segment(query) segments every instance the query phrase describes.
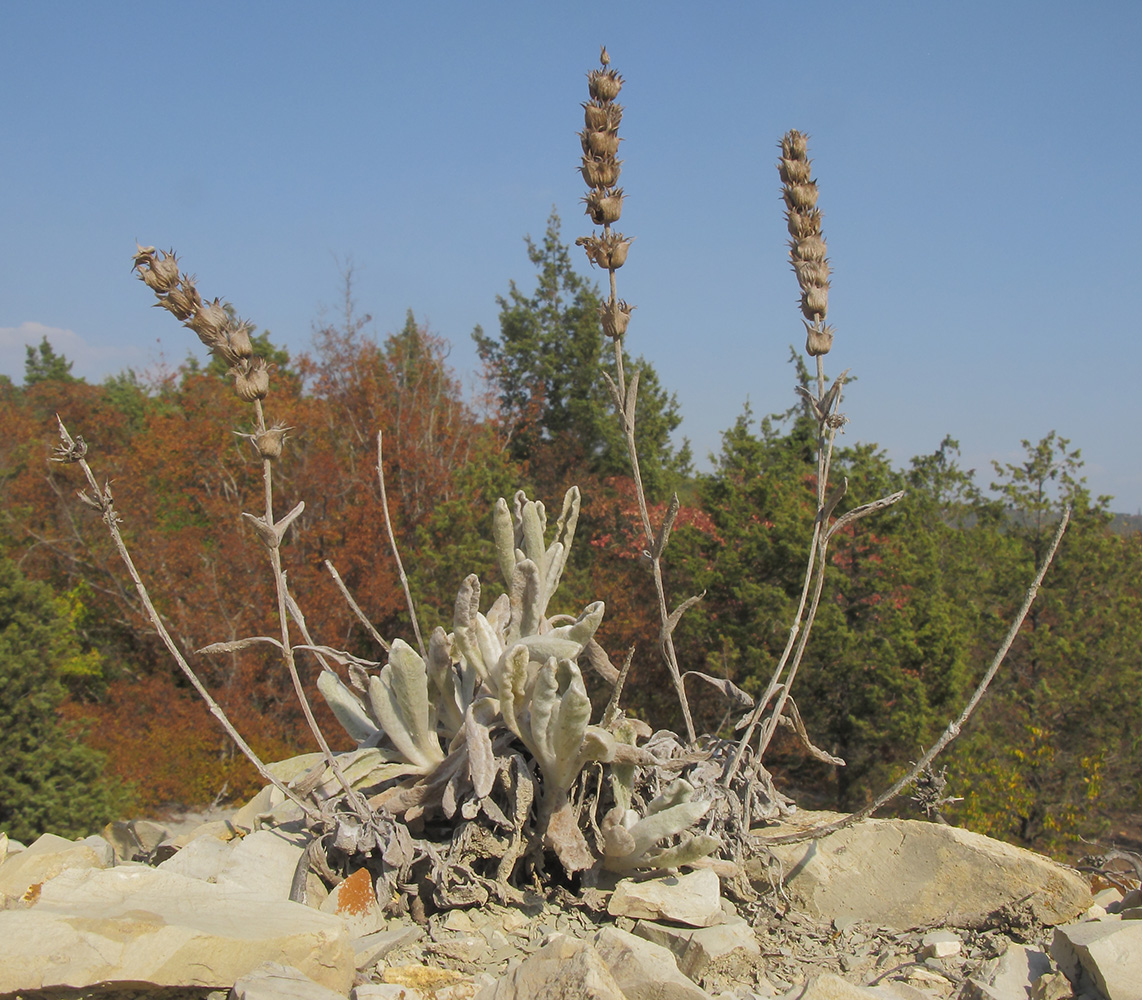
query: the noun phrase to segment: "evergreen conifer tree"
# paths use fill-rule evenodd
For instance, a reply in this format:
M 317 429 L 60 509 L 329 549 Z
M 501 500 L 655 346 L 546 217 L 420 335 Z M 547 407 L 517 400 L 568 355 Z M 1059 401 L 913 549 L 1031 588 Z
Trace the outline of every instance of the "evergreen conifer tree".
M 626 448 L 601 372 L 614 369 L 605 347 L 599 313 L 602 300 L 598 287 L 574 271 L 568 246 L 561 241 L 561 219 L 553 209 L 541 244 L 526 238 L 529 260 L 538 268 L 535 291 L 528 297 L 511 281 L 508 297 L 500 296 L 500 336 L 490 337 L 478 326 L 472 336 L 498 390 L 501 411 L 513 425 L 513 457 L 532 460 L 532 472 L 559 482 L 562 474 L 577 466 L 598 475 L 615 475 L 629 472 Z M 682 422 L 675 397 L 664 390 L 653 367 L 639 357 L 631 366 L 641 370 L 636 427 L 641 469 L 649 496 L 658 499 L 674 484 L 670 480 L 689 471 L 689 446 L 674 450 L 669 436 Z
M 0 558 L 0 762 L 0 830 L 25 843 L 46 832 L 69 836 L 90 834 L 115 817 L 126 798 L 112 787 L 103 776 L 104 756 L 78 742 L 56 712 L 66 693 L 61 679 L 69 662 L 82 657 L 65 606 L 45 584 L 25 579 L 11 560 Z

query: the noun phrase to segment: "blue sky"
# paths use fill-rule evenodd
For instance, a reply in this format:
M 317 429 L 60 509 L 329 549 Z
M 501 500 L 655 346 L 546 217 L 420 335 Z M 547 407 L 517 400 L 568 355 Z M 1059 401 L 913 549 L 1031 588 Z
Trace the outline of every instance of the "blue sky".
M 878 442 L 899 465 L 953 435 L 986 486 L 993 461 L 1017 461 L 1021 442 L 1056 430 L 1082 450 L 1090 486 L 1128 513 L 1142 509 L 1142 441 L 1137 431 L 1142 207 L 1136 175 L 1142 160 L 1142 4 L 983 3 L 513 3 L 5 3 L 0 15 L 0 372 L 22 377 L 25 342 L 47 335 L 87 379 L 181 360 L 199 342 L 159 309 L 129 272 L 134 240 L 176 249 L 206 295 L 221 296 L 295 352 L 308 347 L 313 327 L 339 300 L 339 262 L 354 262 L 358 303 L 382 337 L 402 326 L 407 308 L 453 344 L 451 362 L 465 379 L 476 369 L 471 328 L 497 329 L 496 295 L 532 282 L 522 236 L 540 236 L 553 204 L 563 216 L 565 240 L 591 232 L 576 168 L 586 77 L 604 41 L 623 76 L 624 233 L 638 237 L 619 277 L 620 295 L 638 306 L 627 341 L 676 393 L 697 456 L 714 450 L 748 398 L 758 415 L 792 404 L 788 345 L 803 343 L 774 167 L 776 141 L 790 127 L 809 132 L 834 273 L 829 320 L 838 329 L 829 369 L 851 368 L 860 381 L 847 394 L 848 442 Z

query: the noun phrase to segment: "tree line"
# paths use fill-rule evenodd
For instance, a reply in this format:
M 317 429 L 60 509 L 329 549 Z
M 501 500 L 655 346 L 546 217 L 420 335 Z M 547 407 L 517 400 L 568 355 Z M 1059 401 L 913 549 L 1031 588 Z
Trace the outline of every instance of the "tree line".
M 1106 498 L 1091 497 L 1083 483 L 1081 453 L 1052 431 L 979 483 L 950 436 L 900 469 L 875 445 L 852 445 L 837 454 L 834 468 L 850 482 L 841 510 L 901 488 L 909 495 L 888 512 L 854 522 L 834 547 L 823 604 L 792 698 L 815 745 L 847 762 L 842 768 L 812 758 L 792 733 L 774 744 L 773 768 L 801 805 L 846 809 L 865 804 L 932 744 L 974 687 L 1008 625 L 1066 503 L 1074 507 L 1073 525 L 1008 661 L 972 724 L 945 755 L 949 821 L 1042 850 L 1080 852 L 1081 839 L 1124 839 L 1139 811 L 1142 534 L 1113 532 Z M 90 459 L 126 516 L 122 529 L 170 631 L 188 654 L 210 643 L 274 632 L 275 603 L 260 544 L 237 512 L 256 509 L 262 481 L 241 427 L 246 416 L 217 363 L 189 362 L 157 378 L 126 373 L 89 385 L 46 342 L 29 350 L 23 385 L 0 380 L 0 771 L 0 828 L 23 839 L 44 831 L 84 833 L 117 816 L 252 794 L 258 778 L 183 684 L 148 625 L 98 517 L 77 500 L 73 469 L 49 463 L 58 412 L 88 442 Z M 448 345 L 409 314 L 403 329 L 378 342 L 353 302 L 351 275 L 338 321 L 316 330 L 311 351 L 291 357 L 260 333 L 257 350 L 276 363 L 274 417 L 289 427 L 290 449 L 277 468 L 284 509 L 306 500 L 284 552 L 293 591 L 305 595 L 309 628 L 323 642 L 375 660 L 383 656 L 341 600 L 325 563 L 331 563 L 385 638 L 408 637 L 412 630 L 381 514 L 374 436 L 384 432 L 384 471 L 395 534 L 424 626 L 449 625 L 458 584 L 473 571 L 496 593 L 489 515 L 495 499 L 520 489 L 551 502 L 577 483 L 585 498 L 577 545 L 562 589 L 569 613 L 598 598 L 608 604 L 599 638 L 615 663 L 635 649 L 623 703 L 656 726 L 677 727 L 679 715 L 658 651 L 654 590 L 641 559 L 638 516 L 623 443 L 600 373 L 607 365 L 599 323 L 600 290 L 575 271 L 554 214 L 541 241 L 527 240 L 535 287 L 500 296 L 500 330 L 474 333 L 488 392 L 471 400 L 446 362 Z M 638 429 L 643 475 L 659 521 L 672 492 L 682 500 L 667 564 L 673 602 L 702 593 L 674 633 L 680 663 L 758 694 L 789 634 L 815 514 L 815 425 L 803 405 L 759 418 L 747 408 L 726 432 L 710 473 L 694 473 L 688 446 L 671 443 L 683 415 L 650 363 L 629 359 L 642 372 Z M 311 749 L 287 678 L 270 652 L 256 647 L 194 660 L 215 696 L 264 760 Z M 713 687 L 693 680 L 688 685 L 698 730 L 730 734 L 740 712 Z M 599 707 L 610 692 L 590 691 Z

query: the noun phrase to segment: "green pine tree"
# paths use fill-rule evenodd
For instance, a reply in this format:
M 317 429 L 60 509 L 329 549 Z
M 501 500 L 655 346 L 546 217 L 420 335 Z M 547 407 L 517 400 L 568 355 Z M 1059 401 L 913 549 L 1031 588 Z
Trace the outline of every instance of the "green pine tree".
M 45 335 L 37 349 L 28 344 L 26 351 L 24 385 L 29 386 L 48 381 L 67 382 L 82 381 L 71 374 L 73 363 L 62 354 L 57 354 Z
M 118 815 L 127 802 L 122 790 L 115 789 L 103 774 L 104 756 L 83 745 L 60 719 L 57 710 L 65 695 L 63 679 L 91 655 L 82 653 L 73 631 L 75 618 L 65 601 L 58 600 L 46 585 L 25 579 L 11 560 L 0 561 L 0 762 L 0 828 L 16 840 L 29 841 L 46 831 L 65 836 L 90 834 Z
M 630 473 L 626 450 L 602 372 L 613 372 L 609 343 L 605 345 L 598 313 L 602 300 L 598 287 L 574 271 L 568 246 L 562 242 L 559 215 L 552 211 L 542 243 L 526 238 L 529 260 L 537 267 L 536 290 L 527 296 L 511 281 L 508 297 L 498 296 L 500 329 L 498 337 L 489 336 L 478 326 L 472 336 L 498 391 L 501 412 L 513 426 L 512 453 L 518 459 L 529 459 L 540 489 L 559 483 L 568 470 L 582 468 L 601 476 Z M 669 437 L 681 422 L 675 397 L 664 390 L 653 367 L 640 358 L 632 364 L 641 370 L 636 430 L 641 469 L 649 495 L 660 498 L 689 467 L 689 446 L 674 450 Z

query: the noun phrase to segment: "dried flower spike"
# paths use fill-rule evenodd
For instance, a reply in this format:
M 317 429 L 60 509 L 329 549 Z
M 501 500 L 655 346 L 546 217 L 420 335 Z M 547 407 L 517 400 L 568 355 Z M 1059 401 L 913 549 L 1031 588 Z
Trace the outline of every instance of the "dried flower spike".
M 624 108 L 615 102 L 623 83 L 622 78 L 610 67 L 610 58 L 604 45 L 600 54 L 601 69 L 592 70 L 588 75 L 589 101 L 583 103 L 585 128 L 579 134 L 583 152 L 580 171 L 590 190 L 584 198 L 586 213 L 595 224 L 603 227 L 603 234 L 577 238 L 576 245 L 583 247 L 591 264 L 610 271 L 610 297 L 600 308 L 600 317 L 605 335 L 617 341 L 625 334 L 633 307 L 615 297 L 615 272 L 625 264 L 631 240 L 610 229 L 621 217 L 624 196 L 623 189 L 616 187 L 621 171 L 620 162 L 616 158 L 620 140 L 618 133 Z
M 808 157 L 807 135 L 792 129 L 781 140 L 781 158 L 778 163 L 779 174 L 783 183 L 782 196 L 786 206 L 787 227 L 792 239 L 790 243 L 790 257 L 801 291 L 800 307 L 806 322 L 807 336 L 806 350 L 812 356 L 824 355 L 832 348 L 833 328 L 826 326 L 830 272 L 827 256 L 827 246 L 821 230 L 821 213 L 817 206 L 819 193 L 817 183 L 811 176 L 811 162 Z

